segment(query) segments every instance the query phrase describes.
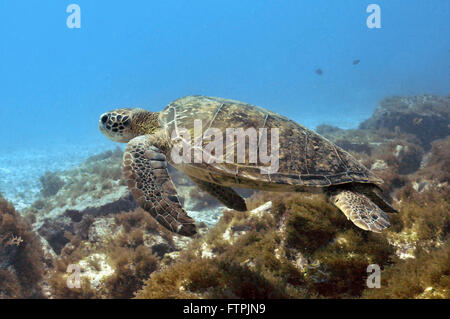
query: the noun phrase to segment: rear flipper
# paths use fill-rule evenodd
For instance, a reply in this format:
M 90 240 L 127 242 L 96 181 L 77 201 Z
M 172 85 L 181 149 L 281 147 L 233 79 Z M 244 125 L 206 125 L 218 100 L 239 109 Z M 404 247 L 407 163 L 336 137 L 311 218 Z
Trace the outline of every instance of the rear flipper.
M 384 194 L 382 190 L 378 186 L 374 185 L 360 184 L 353 185 L 353 190 L 363 194 L 367 197 L 381 209 L 387 213 L 398 213 L 398 211 L 389 203 L 393 201 L 388 194 Z
M 332 203 L 336 206 L 357 226 L 365 230 L 376 232 L 380 232 L 384 229 L 390 226 L 388 215 L 384 212 L 365 195 L 349 190 L 336 191 L 336 192 L 330 196 Z

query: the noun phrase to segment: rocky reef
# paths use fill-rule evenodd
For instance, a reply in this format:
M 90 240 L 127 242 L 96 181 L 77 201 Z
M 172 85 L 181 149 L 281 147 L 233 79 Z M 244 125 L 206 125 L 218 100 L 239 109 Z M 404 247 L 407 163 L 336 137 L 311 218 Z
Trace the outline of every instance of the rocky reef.
M 437 139 L 443 138 L 447 136 L 449 132 L 450 102 L 450 96 L 441 97 L 430 95 L 422 95 L 418 96 L 407 96 L 403 97 L 399 96 L 390 97 L 382 100 L 372 117 L 360 124 L 360 129 L 379 130 L 385 130 L 399 134 L 411 134 L 417 137 L 420 142 L 425 149 L 429 148 L 431 142 Z
M 383 189 L 391 194 L 399 213 L 391 215 L 391 228 L 379 234 L 364 231 L 356 227 L 322 195 L 302 193 L 241 192 L 247 199 L 248 213 L 226 209 L 212 197 L 202 192 L 184 175 L 174 170 L 171 174 L 186 208 L 199 223 L 200 235 L 195 238 L 182 237 L 164 230 L 148 213 L 137 207 L 121 176 L 122 151 L 118 149 L 93 156 L 74 169 L 46 173 L 40 178 L 41 188 L 39 198 L 29 207 L 18 212 L 4 199 L 0 197 L 0 298 L 322 298 L 450 298 L 450 257 L 449 232 L 450 190 L 448 186 L 450 175 L 449 97 L 424 96 L 394 97 L 383 100 L 371 118 L 361 124 L 358 129 L 346 130 L 326 125 L 318 126 L 318 132 L 350 152 L 385 181 Z M 381 288 L 368 288 L 366 283 L 370 263 L 381 267 Z M 79 286 L 69 288 L 74 269 L 79 271 Z
M 45 284 L 48 296 L 52 298 L 131 298 L 153 271 L 159 269 L 159 264 L 164 255 L 178 251 L 184 248 L 190 239 L 175 235 L 163 228 L 147 213 L 139 208 L 126 187 L 121 174 L 122 151 L 118 149 L 93 156 L 76 168 L 60 172 L 46 173 L 40 179 L 42 186 L 41 197 L 21 213 L 30 224 L 43 246 L 45 258 L 49 261 L 49 269 L 45 276 Z M 204 195 L 197 195 L 195 204 L 186 203 L 188 208 L 194 205 L 204 214 L 203 210 L 220 213 L 220 208 L 217 201 Z M 192 190 L 195 186 L 180 174 L 173 172 L 175 180 L 182 194 L 193 194 Z M 71 274 L 71 264 L 80 268 L 80 288 L 71 290 L 66 283 Z M 201 232 L 206 230 L 206 223 L 201 223 L 199 227 Z M 215 223 L 214 215 L 206 222 Z
M 449 298 L 449 243 L 448 239 L 449 221 L 448 213 L 450 206 L 448 190 L 444 195 L 427 190 L 417 200 L 399 205 L 401 213 L 393 218 L 394 227 L 383 234 L 369 233 L 355 227 L 333 206 L 320 195 L 266 193 L 250 198 L 254 205 L 261 205 L 247 213 L 226 211 L 218 224 L 203 237 L 195 240 L 175 259 L 169 257 L 162 260 L 163 269 L 152 274 L 141 291 L 137 293 L 138 298 L 362 298 Z M 382 270 L 381 289 L 369 289 L 365 283 L 368 276 L 367 267 L 371 264 L 379 265 Z

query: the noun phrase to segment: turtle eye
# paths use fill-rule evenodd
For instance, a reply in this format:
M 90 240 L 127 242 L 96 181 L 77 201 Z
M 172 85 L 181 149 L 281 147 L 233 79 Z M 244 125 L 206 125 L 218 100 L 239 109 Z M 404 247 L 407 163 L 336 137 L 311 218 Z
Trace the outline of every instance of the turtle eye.
M 102 123 L 106 123 L 108 119 L 108 115 L 104 115 L 104 117 L 103 115 L 101 119 Z

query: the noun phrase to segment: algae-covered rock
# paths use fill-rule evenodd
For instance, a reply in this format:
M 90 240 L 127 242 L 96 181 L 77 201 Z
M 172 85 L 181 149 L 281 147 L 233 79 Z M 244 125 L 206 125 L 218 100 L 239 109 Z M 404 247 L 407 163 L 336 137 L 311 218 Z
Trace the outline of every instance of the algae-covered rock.
M 369 298 L 373 299 L 377 298 L 414 299 L 444 299 L 448 300 L 450 297 L 450 243 L 448 240 L 442 247 L 436 248 L 429 251 L 422 250 L 416 254 L 418 257 L 400 261 L 385 270 L 381 277 L 380 289 L 366 289 L 363 294 L 363 298 Z
M 44 197 L 48 197 L 51 196 L 56 195 L 59 190 L 64 186 L 64 182 L 57 174 L 49 172 L 46 172 L 40 179 L 41 185 L 42 183 L 42 188 L 41 192 Z
M 428 188 L 431 186 L 441 187 L 448 187 L 450 180 L 450 135 L 448 137 L 434 141 L 431 149 L 422 159 L 420 170 L 414 175 L 413 180 L 418 186 L 418 190 Z
M 366 232 L 349 224 L 345 217 L 321 195 L 268 193 L 253 196 L 249 201 L 254 209 L 245 213 L 226 210 L 219 223 L 202 237 L 195 240 L 173 258 L 162 260 L 163 266 L 149 277 L 141 291 L 136 294 L 138 298 L 355 298 L 364 297 L 446 298 L 449 293 L 445 290 L 448 259 L 444 252 L 448 250 L 449 212 L 448 194 L 430 191 L 419 196 L 412 194 L 416 199 L 406 201 L 407 192 L 405 186 L 400 195 L 400 213 L 392 216 L 393 227 L 380 234 Z M 390 289 L 372 290 L 367 286 L 368 266 L 375 264 L 381 268 L 382 284 Z M 402 281 L 407 271 L 418 268 L 424 273 L 420 277 L 427 279 L 419 284 L 409 280 Z M 419 266 L 429 256 L 429 268 Z
M 201 238 L 194 241 L 169 265 L 151 275 L 143 289 L 137 294 L 138 298 L 306 298 L 321 296 L 358 296 L 363 292 L 367 265 L 372 262 L 389 263 L 389 255 L 393 253 L 387 241 L 377 234 L 362 235 L 362 230 L 352 228 L 335 208 L 323 201 L 323 196 L 265 194 L 264 198 L 273 200 L 261 205 L 247 213 L 226 211 L 218 224 Z M 347 241 L 346 245 L 335 245 Z M 350 251 L 355 257 L 349 257 Z
M 431 95 L 421 95 L 419 96 L 395 96 L 382 100 L 379 106 L 375 111 L 372 117 L 360 124 L 360 129 L 365 129 L 380 130 L 385 129 L 392 132 L 412 134 L 418 138 L 425 149 L 429 149 L 432 141 L 445 137 L 449 134 L 450 112 L 450 96 L 442 97 Z
M 97 217 L 91 221 L 86 221 L 83 229 L 79 228 L 72 236 L 68 236 L 70 242 L 64 247 L 56 258 L 57 266 L 51 274 L 50 279 L 52 290 L 52 295 L 56 298 L 132 298 L 135 292 L 139 290 L 149 275 L 160 267 L 160 262 L 166 254 L 182 250 L 189 243 L 175 239 L 180 235 L 174 235 L 160 226 L 148 213 L 139 208 L 134 211 Z M 82 269 L 80 288 L 70 288 L 65 284 L 69 275 L 66 270 L 70 265 L 76 265 Z
M 50 192 L 43 188 L 42 197 L 37 200 L 27 209 L 23 213 L 32 223 L 33 227 L 51 249 L 58 254 L 70 240 L 66 237 L 75 234 L 77 227 L 85 216 L 89 216 L 93 218 L 134 210 L 137 205 L 121 179 L 121 162 L 122 152 L 119 148 L 114 151 L 109 151 L 91 157 L 78 167 L 62 172 L 46 173 L 45 177 L 41 178 L 43 185 L 51 185 L 58 184 L 58 190 Z M 59 183 L 51 183 L 51 181 L 62 181 Z

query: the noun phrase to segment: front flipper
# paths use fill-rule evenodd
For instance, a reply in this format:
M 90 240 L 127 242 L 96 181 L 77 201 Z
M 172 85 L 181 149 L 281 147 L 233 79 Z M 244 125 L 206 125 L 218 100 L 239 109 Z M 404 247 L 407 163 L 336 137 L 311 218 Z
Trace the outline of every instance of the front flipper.
M 331 200 L 335 206 L 336 206 L 357 226 L 365 230 L 369 230 L 375 232 L 380 232 L 384 229 L 390 226 L 388 215 L 384 212 L 368 198 L 362 194 L 348 190 L 342 190 L 336 192 L 331 196 Z
M 231 188 L 207 182 L 200 180 L 191 176 L 189 176 L 198 186 L 202 190 L 206 192 L 214 197 L 219 201 L 229 208 L 238 211 L 247 211 L 246 203 L 244 199 L 235 191 Z
M 192 236 L 197 233 L 193 218 L 189 217 L 182 207 L 178 198 L 176 189 L 167 171 L 167 163 L 165 155 L 152 143 L 151 136 L 140 136 L 131 140 L 126 147 L 123 159 L 123 170 L 126 181 L 130 191 L 137 202 L 142 208 L 148 212 L 162 225 L 173 232 L 186 236 Z

